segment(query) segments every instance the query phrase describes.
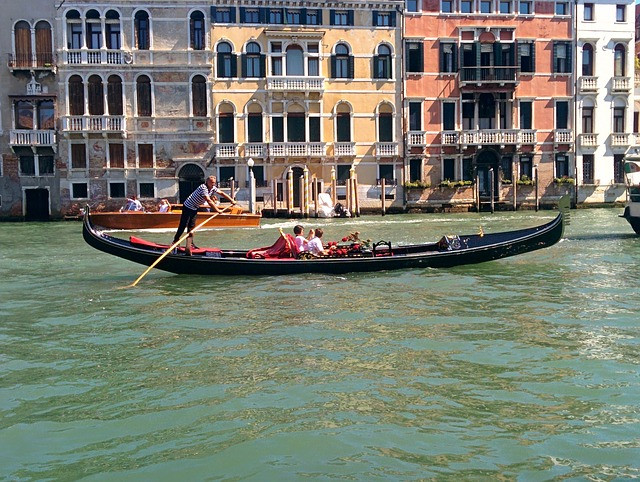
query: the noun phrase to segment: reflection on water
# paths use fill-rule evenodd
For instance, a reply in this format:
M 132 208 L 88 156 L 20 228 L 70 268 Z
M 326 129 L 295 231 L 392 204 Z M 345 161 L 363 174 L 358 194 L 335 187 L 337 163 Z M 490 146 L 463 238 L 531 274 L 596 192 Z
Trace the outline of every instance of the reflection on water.
M 536 479 L 563 478 L 617 479 L 639 477 L 638 428 L 638 269 L 640 243 L 614 209 L 574 211 L 565 239 L 552 248 L 501 261 L 446 270 L 413 270 L 372 274 L 218 278 L 178 276 L 153 271 L 134 289 L 126 288 L 144 268 L 100 253 L 82 243 L 79 223 L 5 224 L 0 230 L 1 305 L 0 472 L 6 479 L 149 478 L 163 480 L 216 478 L 270 480 L 308 478 L 509 478 Z M 516 213 L 367 217 L 351 220 L 308 220 L 305 225 L 322 225 L 329 241 L 357 229 L 363 236 L 411 243 L 453 232 L 497 231 L 536 224 L 554 213 Z M 207 231 L 196 235 L 197 244 L 248 247 L 271 244 L 280 225 L 289 231 L 296 222 L 265 220 L 261 229 Z M 163 240 L 172 233 L 152 233 L 148 236 Z

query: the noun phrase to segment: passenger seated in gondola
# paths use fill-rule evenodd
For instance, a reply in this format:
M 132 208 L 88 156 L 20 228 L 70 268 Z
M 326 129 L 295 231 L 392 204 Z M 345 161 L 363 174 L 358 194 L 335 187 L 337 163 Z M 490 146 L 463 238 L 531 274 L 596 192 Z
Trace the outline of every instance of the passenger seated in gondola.
M 303 234 L 304 229 L 302 225 L 296 225 L 293 230 L 295 235 L 295 245 L 298 251 L 298 253 L 308 251 L 308 241 L 312 238 L 314 233 L 313 230 L 309 230 L 309 235 L 305 238 Z
M 312 239 L 308 241 L 308 251 L 312 254 L 317 256 L 321 256 L 327 254 L 327 252 L 324 248 L 322 241 L 323 231 L 321 228 L 315 228 L 315 235 Z
M 166 199 L 162 199 L 161 202 L 158 207 L 158 212 L 164 213 L 169 211 L 171 206 L 168 200 Z
M 126 203 L 120 210 L 120 212 L 131 211 L 144 211 L 144 209 L 141 203 L 134 194 L 133 196 L 132 194 L 131 198 L 127 198 L 127 202 Z

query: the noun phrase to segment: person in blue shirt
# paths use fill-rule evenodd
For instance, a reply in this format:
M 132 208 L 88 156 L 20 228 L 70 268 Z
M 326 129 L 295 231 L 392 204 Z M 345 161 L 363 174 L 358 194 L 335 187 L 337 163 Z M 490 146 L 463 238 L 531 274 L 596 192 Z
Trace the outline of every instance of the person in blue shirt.
M 234 205 L 237 203 L 231 197 L 216 187 L 217 178 L 214 176 L 209 176 L 204 183 L 197 187 L 188 198 L 184 201 L 180 220 L 178 228 L 174 237 L 173 243 L 175 243 L 180 239 L 186 227 L 190 232 L 194 229 L 196 222 L 196 217 L 199 206 L 205 203 L 218 213 L 224 210 L 219 208 L 214 200 L 216 194 L 228 199 Z M 193 233 L 190 233 L 186 240 L 185 254 L 190 256 L 193 242 Z

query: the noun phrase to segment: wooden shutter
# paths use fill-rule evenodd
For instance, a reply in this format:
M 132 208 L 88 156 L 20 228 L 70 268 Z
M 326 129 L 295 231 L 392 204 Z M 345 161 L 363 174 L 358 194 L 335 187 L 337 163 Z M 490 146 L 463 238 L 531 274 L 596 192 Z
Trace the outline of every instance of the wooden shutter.
M 375 9 L 372 13 L 372 24 L 373 26 L 377 26 L 378 24 L 378 11 L 375 11 Z
M 392 27 L 396 27 L 396 13 L 397 12 L 393 11 L 391 12 L 390 13 L 390 26 Z
M 244 78 L 248 77 L 247 76 L 247 55 L 243 53 L 242 55 L 241 53 L 241 76 Z
M 572 45 L 569 41 L 565 43 L 566 47 L 566 58 L 567 56 L 566 63 L 566 67 L 565 72 L 567 73 L 571 73 L 572 71 Z
M 354 24 L 354 11 L 352 10 L 348 10 L 347 15 L 347 23 L 349 26 L 353 26 Z
M 309 131 L 309 142 L 321 142 L 320 131 L 320 117 L 314 117 L 308 117 Z
M 335 25 L 335 10 L 331 9 L 330 9 L 329 13 L 330 17 L 330 25 Z
M 531 55 L 531 68 L 532 72 L 535 72 L 535 41 L 534 41 L 530 43 L 531 47 L 531 51 L 530 49 Z
M 379 63 L 382 57 L 378 55 L 374 55 L 373 58 L 373 78 L 376 79 L 382 78 L 378 68 L 379 67 Z
M 153 144 L 138 144 L 138 168 L 153 168 Z
M 269 21 L 269 9 L 265 7 L 260 7 L 259 10 L 259 17 L 260 23 L 267 24 Z
M 216 22 L 217 14 L 217 7 L 215 6 L 211 6 L 210 8 L 210 12 L 211 22 L 214 23 Z
M 108 109 L 109 115 L 123 115 L 122 90 L 122 85 L 121 81 L 119 77 L 111 76 L 108 81 L 107 90 L 107 95 Z
M 231 73 L 230 77 L 234 78 L 237 77 L 237 57 L 235 54 L 231 54 L 230 56 L 231 60 Z
M 70 115 L 84 115 L 84 86 L 82 81 L 79 76 L 73 76 L 69 81 L 68 87 L 69 91 L 69 109 Z
M 151 87 L 149 79 L 145 77 L 146 78 L 138 79 L 136 87 L 137 99 L 137 111 L 138 116 L 144 117 L 148 117 L 152 115 L 151 102 Z
M 354 57 L 353 55 L 349 55 L 348 60 L 348 77 L 349 79 L 353 79 L 354 77 Z
M 207 114 L 207 96 L 206 81 L 201 77 L 195 77 L 192 81 L 192 89 L 193 115 L 199 117 L 205 117 Z
M 218 52 L 217 55 L 217 77 L 219 78 L 223 78 L 228 76 L 226 72 L 224 70 L 224 64 L 225 56 L 226 54 L 222 52 Z
M 335 55 L 331 55 L 330 60 L 330 74 L 331 78 L 337 78 L 336 75 L 336 57 Z
M 51 30 L 49 25 L 44 22 L 39 22 L 36 26 L 36 56 L 37 66 L 42 67 L 46 65 L 52 65 L 53 62 Z
M 102 80 L 97 76 L 93 76 L 89 79 L 88 88 L 89 112 L 90 115 L 104 115 L 104 97 Z
M 109 143 L 109 159 L 111 168 L 124 168 L 124 144 L 119 144 Z
M 264 54 L 260 54 L 260 77 L 262 78 L 266 77 L 266 55 Z
M 15 42 L 16 66 L 21 67 L 27 67 L 31 66 L 32 55 L 31 40 L 31 32 L 29 24 L 23 21 L 22 21 L 15 25 Z
M 230 7 L 230 23 L 232 24 L 236 23 L 236 8 L 234 7 Z
M 262 118 L 262 114 L 248 114 L 248 142 L 263 142 Z
M 558 63 L 557 61 L 558 57 L 558 51 L 557 53 L 558 47 L 558 42 L 554 42 L 553 45 L 553 67 L 552 71 L 555 73 L 559 72 L 558 71 L 557 67 Z
M 246 7 L 239 7 L 239 11 L 240 23 L 247 23 L 246 20 Z
M 302 25 L 306 25 L 307 20 L 306 16 L 307 14 L 307 10 L 306 8 L 302 8 L 300 11 L 300 24 Z
M 72 169 L 86 169 L 86 149 L 85 144 L 71 144 L 71 165 Z

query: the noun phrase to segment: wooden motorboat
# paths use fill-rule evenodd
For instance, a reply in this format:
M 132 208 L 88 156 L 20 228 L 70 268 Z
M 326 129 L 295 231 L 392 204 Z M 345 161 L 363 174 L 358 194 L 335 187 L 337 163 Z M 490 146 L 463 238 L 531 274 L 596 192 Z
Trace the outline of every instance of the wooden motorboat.
M 555 219 L 540 226 L 499 233 L 446 236 L 435 242 L 422 244 L 393 246 L 388 242 L 375 243 L 371 248 L 342 256 L 299 259 L 291 257 L 279 258 L 263 257 L 251 258 L 252 250 L 194 249 L 192 256 L 186 256 L 181 248 L 164 257 L 157 265 L 158 269 L 178 274 L 221 275 L 286 275 L 304 273 L 325 273 L 340 274 L 354 272 L 368 272 L 414 268 L 445 268 L 500 259 L 552 246 L 561 239 L 568 214 L 569 197 L 564 196 L 560 203 L 561 210 Z M 111 236 L 96 229 L 92 223 L 92 217 L 87 207 L 83 224 L 83 236 L 87 243 L 103 252 L 150 267 L 170 246 L 160 245 L 137 238 L 122 239 Z
M 174 229 L 178 227 L 181 213 L 181 209 L 174 209 L 169 212 L 145 212 L 135 211 L 113 212 L 91 212 L 91 224 L 108 229 L 135 230 L 159 228 Z M 209 221 L 204 227 L 208 228 L 241 227 L 259 227 L 261 215 L 257 214 L 244 213 L 241 208 L 233 206 Z M 202 212 L 197 215 L 196 224 L 200 223 L 211 216 L 212 212 Z

